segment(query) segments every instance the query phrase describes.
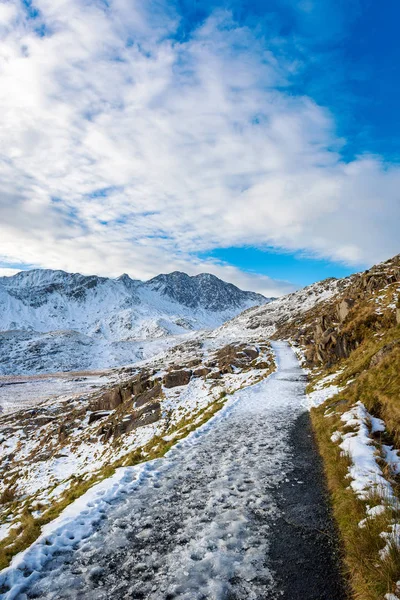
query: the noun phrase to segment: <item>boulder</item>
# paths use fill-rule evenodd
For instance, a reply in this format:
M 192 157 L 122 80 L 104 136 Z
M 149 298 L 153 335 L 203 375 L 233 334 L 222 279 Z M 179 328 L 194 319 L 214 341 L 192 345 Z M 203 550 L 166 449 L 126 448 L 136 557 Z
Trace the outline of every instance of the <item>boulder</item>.
M 204 366 L 194 370 L 193 373 L 193 377 L 197 378 L 202 377 L 206 377 L 211 371 L 211 369 L 207 367 Z
M 144 392 L 135 398 L 134 405 L 135 408 L 139 408 L 150 402 L 160 395 L 162 391 L 161 383 L 160 385 L 159 381 L 153 388 Z
M 379 364 L 393 349 L 396 345 L 397 346 L 400 342 L 397 340 L 383 346 L 379 351 L 372 356 L 369 366 L 373 367 Z
M 109 416 L 110 412 L 108 411 L 99 411 L 95 412 L 92 412 L 89 416 L 88 424 L 90 425 L 91 424 L 108 416 Z
M 192 374 L 192 370 L 181 370 L 177 371 L 173 371 L 166 374 L 163 379 L 163 385 L 167 388 L 171 388 L 179 386 L 187 385 L 190 381 Z
M 220 371 L 216 371 L 211 373 L 210 373 L 207 378 L 208 379 L 212 379 L 214 380 L 221 379 L 222 376 Z
M 119 386 L 108 390 L 94 402 L 90 409 L 94 411 L 109 410 L 113 410 L 123 402 L 122 398 Z
M 201 364 L 201 362 L 202 362 L 200 358 L 196 358 L 198 359 L 194 359 L 188 362 L 187 363 L 187 367 L 195 367 Z
M 161 407 L 159 402 L 155 402 L 147 405 L 140 410 L 130 415 L 125 416 L 122 420 L 115 424 L 113 430 L 114 438 L 117 438 L 122 435 L 130 432 L 138 428 L 155 422 L 159 420 L 161 416 Z
M 133 394 L 132 393 L 132 384 L 128 384 L 123 387 L 120 388 L 121 398 L 122 398 L 122 402 L 125 402 L 131 399 L 132 399 Z
M 132 380 L 132 394 L 136 396 L 137 395 L 154 386 L 154 382 L 151 378 L 151 374 L 148 372 L 143 372 L 138 375 Z
M 346 318 L 354 304 L 354 300 L 350 298 L 345 298 L 336 306 L 336 310 L 338 318 L 340 322 L 343 322 Z
M 253 360 L 257 358 L 259 355 L 258 349 L 254 348 L 247 347 L 243 349 L 243 353 Z

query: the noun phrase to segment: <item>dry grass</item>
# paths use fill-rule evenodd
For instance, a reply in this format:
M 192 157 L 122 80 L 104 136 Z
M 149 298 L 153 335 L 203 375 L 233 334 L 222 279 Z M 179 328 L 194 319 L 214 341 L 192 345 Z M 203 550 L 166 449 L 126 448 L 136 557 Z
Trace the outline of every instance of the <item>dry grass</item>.
M 345 572 L 353 592 L 353 598 L 359 600 L 383 600 L 385 593 L 396 592 L 396 583 L 400 578 L 400 555 L 398 547 L 393 547 L 385 561 L 380 560 L 379 552 L 386 544 L 380 536 L 381 532 L 389 531 L 392 520 L 398 520 L 398 515 L 389 506 L 383 514 L 367 520 L 365 527 L 360 528 L 358 523 L 366 517 L 366 504 L 373 506 L 382 503 L 382 499 L 372 497 L 366 502 L 360 500 L 349 486 L 347 475 L 350 462 L 348 457 L 342 455 L 339 446 L 331 441 L 331 434 L 343 426 L 339 414 L 349 409 L 353 401 L 340 394 L 323 405 L 311 411 L 311 417 L 320 453 L 322 457 L 328 485 L 331 495 L 333 511 L 343 545 Z M 327 419 L 324 414 L 327 409 L 332 409 L 337 414 Z
M 0 496 L 0 505 L 3 505 L 8 504 L 14 501 L 16 497 L 16 488 L 13 486 L 8 486 L 8 487 L 4 489 Z

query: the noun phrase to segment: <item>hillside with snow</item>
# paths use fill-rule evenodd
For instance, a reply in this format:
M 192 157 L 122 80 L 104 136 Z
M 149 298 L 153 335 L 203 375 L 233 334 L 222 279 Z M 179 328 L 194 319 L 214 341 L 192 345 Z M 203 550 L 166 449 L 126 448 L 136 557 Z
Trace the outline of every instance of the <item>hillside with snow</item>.
M 97 369 L 125 364 L 148 358 L 196 331 L 215 328 L 249 307 L 264 304 L 270 300 L 259 294 L 244 291 L 209 274 L 202 274 L 192 277 L 180 272 L 160 275 L 146 282 L 134 280 L 125 274 L 116 279 L 67 273 L 63 271 L 33 270 L 19 273 L 11 277 L 0 277 L 0 374 L 22 374 L 68 370 Z

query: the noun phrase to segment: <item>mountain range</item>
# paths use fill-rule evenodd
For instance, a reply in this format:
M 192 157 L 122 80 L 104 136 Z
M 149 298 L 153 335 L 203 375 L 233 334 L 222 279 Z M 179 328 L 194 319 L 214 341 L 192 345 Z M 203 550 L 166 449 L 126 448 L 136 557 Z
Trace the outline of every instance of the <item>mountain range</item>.
M 49 270 L 37 269 L 18 273 L 12 277 L 0 277 L 0 374 L 23 374 L 53 371 L 111 367 L 148 357 L 176 342 L 178 337 L 200 330 L 215 328 L 249 307 L 264 304 L 272 300 L 256 293 L 242 290 L 208 273 L 191 276 L 181 272 L 160 275 L 146 282 L 131 279 L 126 273 L 115 279 Z

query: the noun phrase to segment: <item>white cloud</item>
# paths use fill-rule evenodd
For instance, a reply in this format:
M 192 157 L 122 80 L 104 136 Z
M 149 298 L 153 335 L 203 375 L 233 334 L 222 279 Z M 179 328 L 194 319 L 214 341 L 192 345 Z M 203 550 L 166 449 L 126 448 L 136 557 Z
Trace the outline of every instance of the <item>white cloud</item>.
M 115 1 L 107 9 L 98 3 L 75 0 L 37 0 L 40 16 L 33 20 L 7 3 L 0 47 L 0 179 L 2 183 L 0 202 L 0 253 L 10 263 L 21 262 L 53 268 L 116 275 L 124 271 L 141 278 L 176 269 L 192 272 L 210 270 L 243 286 L 274 294 L 287 290 L 287 285 L 244 273 L 227 265 L 194 260 L 193 253 L 217 247 L 248 244 L 298 249 L 349 263 L 372 263 L 398 252 L 400 168 L 385 165 L 379 157 L 362 157 L 347 165 L 340 157 L 341 140 L 336 137 L 331 116 L 309 98 L 293 96 L 286 87 L 286 77 L 296 66 L 284 63 L 265 40 L 257 40 L 253 32 L 232 22 L 229 13 L 214 13 L 187 41 L 173 39 L 179 23 L 178 16 L 158 3 Z M 38 36 L 40 26 L 46 35 Z
M 0 267 L 0 277 L 5 276 L 11 276 L 19 272 L 21 270 L 19 269 L 3 267 Z

